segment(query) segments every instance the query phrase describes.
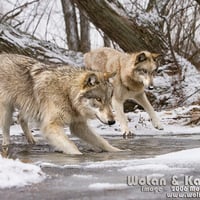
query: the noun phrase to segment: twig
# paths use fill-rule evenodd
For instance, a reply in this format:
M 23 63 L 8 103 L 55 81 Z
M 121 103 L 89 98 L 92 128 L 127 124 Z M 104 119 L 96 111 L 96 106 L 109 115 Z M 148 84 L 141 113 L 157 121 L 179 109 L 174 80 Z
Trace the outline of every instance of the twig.
M 161 18 L 165 21 L 167 29 L 167 35 L 169 48 L 171 52 L 172 57 L 176 66 L 179 71 L 180 72 L 181 72 L 180 69 L 179 64 L 177 60 L 174 52 L 171 38 L 170 31 L 170 26 L 167 19 L 165 18 L 167 17 L 162 16 L 162 15 L 159 10 L 157 5 L 155 5 L 155 7 L 160 18 Z
M 32 4 L 39 1 L 40 0 L 32 0 L 34 1 L 24 3 L 24 4 L 17 7 L 8 12 L 4 15 L 2 16 L 0 20 L 1 22 L 6 21 L 11 18 L 13 18 L 20 14 L 24 8 L 31 4 Z M 11 13 L 14 13 L 16 11 L 18 12 L 14 14 Z M 13 15 L 10 16 L 8 15 L 11 14 Z M 20 11 L 17 11 L 18 9 Z
M 176 117 L 170 117 L 172 118 L 168 117 L 170 118 L 164 118 L 167 119 L 171 119 L 175 120 L 180 119 L 188 119 L 193 117 L 191 116 L 178 116 Z
M 181 101 L 180 100 L 179 105 L 186 101 L 188 99 L 192 96 L 196 94 L 196 93 L 200 91 L 200 88 L 198 89 L 194 92 Z

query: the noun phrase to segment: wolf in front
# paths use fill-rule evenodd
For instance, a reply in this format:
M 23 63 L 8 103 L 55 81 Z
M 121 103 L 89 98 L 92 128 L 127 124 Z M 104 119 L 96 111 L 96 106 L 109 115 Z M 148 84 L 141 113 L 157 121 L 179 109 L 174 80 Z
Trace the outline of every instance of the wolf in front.
M 27 139 L 30 143 L 35 143 L 34 139 L 28 127 L 28 119 L 35 119 L 40 123 L 41 131 L 52 146 L 53 145 L 56 149 L 68 154 L 81 154 L 77 147 L 68 137 L 64 132 L 64 125 L 69 125 L 71 133 L 79 137 L 89 143 L 105 151 L 113 152 L 121 150 L 112 146 L 102 137 L 91 130 L 87 124 L 87 119 L 92 119 L 97 118 L 103 123 L 111 125 L 115 123 L 111 107 L 111 97 L 113 93 L 113 88 L 109 80 L 113 75 L 112 73 L 95 72 L 67 66 L 54 66 L 42 64 L 34 59 L 24 56 L 12 54 L 0 54 L 0 124 L 2 128 L 3 136 L 3 146 L 9 145 L 10 141 L 10 127 L 12 119 L 12 113 L 16 107 L 19 111 L 19 121 L 22 128 Z
M 114 109 L 116 113 L 116 117 L 120 123 L 121 129 L 125 136 L 132 134 L 128 127 L 128 121 L 124 113 L 123 108 L 123 104 L 126 99 L 133 99 L 147 111 L 150 117 L 155 128 L 159 129 L 163 129 L 163 128 L 153 108 L 147 98 L 145 92 L 145 88 L 153 89 L 153 76 L 157 69 L 156 60 L 159 55 L 145 51 L 130 54 L 121 52 L 111 48 L 107 48 L 103 47 L 105 48 L 100 48 L 87 53 L 84 55 L 84 59 L 86 68 L 100 71 L 105 72 L 115 72 L 118 74 L 113 78 L 114 94 L 112 100 L 113 109 Z

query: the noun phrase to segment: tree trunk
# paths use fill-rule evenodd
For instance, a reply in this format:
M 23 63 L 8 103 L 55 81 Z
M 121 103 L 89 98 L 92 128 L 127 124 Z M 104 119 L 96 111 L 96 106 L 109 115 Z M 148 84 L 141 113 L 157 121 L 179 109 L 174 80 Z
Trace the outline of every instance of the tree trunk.
M 103 39 L 105 48 L 106 47 L 111 47 L 111 43 L 110 38 L 106 35 L 104 33 Z
M 65 25 L 66 29 L 67 41 L 69 50 L 79 51 L 79 38 L 78 34 L 77 21 L 76 16 L 75 7 L 72 1 L 70 0 L 61 0 L 64 16 Z
M 84 53 L 85 53 L 89 51 L 90 51 L 90 26 L 89 21 L 82 11 L 80 9 L 79 13 L 80 11 L 80 30 L 81 34 L 80 39 L 81 37 L 80 42 L 80 51 Z
M 114 41 L 125 51 L 130 52 L 144 50 L 148 50 L 154 52 L 162 52 L 165 47 L 163 40 L 152 32 L 151 29 L 141 26 L 143 25 L 138 25 L 134 19 L 129 19 L 128 17 L 118 13 L 111 7 L 109 2 L 113 3 L 117 2 L 112 1 L 102 0 L 92 0 L 94 1 L 86 0 L 72 0 L 76 3 L 80 10 L 84 10 L 94 25 L 101 29 L 110 39 Z M 117 4 L 114 6 L 118 6 Z
M 199 5 L 200 5 L 200 0 L 195 0 Z
M 1 24 L 0 22 L 0 53 L 15 53 L 24 55 L 32 57 L 43 62 L 50 63 L 59 63 L 72 65 L 77 66 L 82 66 L 83 64 L 82 54 L 80 53 L 75 52 L 71 51 L 67 51 L 64 49 L 60 48 L 54 44 L 46 41 L 39 40 L 14 28 L 9 25 Z

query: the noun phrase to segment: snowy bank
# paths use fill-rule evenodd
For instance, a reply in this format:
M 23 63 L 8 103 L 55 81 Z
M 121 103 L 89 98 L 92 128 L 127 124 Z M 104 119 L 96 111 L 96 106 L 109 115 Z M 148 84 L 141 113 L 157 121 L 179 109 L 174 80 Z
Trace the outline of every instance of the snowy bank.
M 1 157 L 1 154 L 0 156 L 0 188 L 7 188 L 16 187 L 20 187 L 36 183 L 38 183 L 44 180 L 45 179 L 45 175 L 38 166 L 30 164 L 20 162 L 19 160 L 15 160 L 4 158 Z
M 180 107 L 169 110 L 164 110 L 160 112 L 157 112 L 157 114 L 162 123 L 164 127 L 164 130 L 158 130 L 154 128 L 150 120 L 150 118 L 147 112 L 139 110 L 132 112 L 126 113 L 129 120 L 128 125 L 131 131 L 136 135 L 142 136 L 159 135 L 175 135 L 196 134 L 200 134 L 200 129 L 199 125 L 195 125 L 189 124 L 193 116 L 188 114 L 189 111 L 193 112 L 194 109 L 200 111 L 200 105 L 190 105 L 192 106 Z M 90 125 L 98 134 L 103 135 L 108 135 L 113 136 L 118 135 L 122 135 L 120 128 L 119 122 L 111 126 L 106 125 L 101 123 L 99 120 L 95 119 L 96 120 L 89 120 Z M 22 135 L 22 130 L 19 124 L 14 124 L 16 125 L 11 126 L 11 135 Z M 42 135 L 34 123 L 30 125 L 33 135 L 38 134 Z M 66 134 L 70 135 L 69 127 L 66 125 L 65 130 Z M 2 134 L 2 130 L 0 128 L 0 134 Z M 199 111 L 197 114 L 198 115 Z
M 192 169 L 199 168 L 200 162 L 200 158 L 199 156 L 200 152 L 200 148 L 195 148 L 193 149 L 189 149 L 176 152 L 169 153 L 157 156 L 150 158 L 140 159 L 118 160 L 113 160 L 103 161 L 92 163 L 94 162 L 89 162 L 84 165 L 84 168 L 94 169 L 109 168 L 118 168 L 118 171 L 122 172 L 137 171 L 142 171 L 161 172 L 171 171 L 174 170 L 179 171 Z
M 179 107 L 171 110 L 164 110 L 160 112 L 157 112 L 157 114 L 162 123 L 164 127 L 164 130 L 158 130 L 154 128 L 150 120 L 150 118 L 148 114 L 144 111 L 137 110 L 134 112 L 130 112 L 126 114 L 129 120 L 128 125 L 130 130 L 136 135 L 142 136 L 159 135 L 173 135 L 194 134 L 200 134 L 200 127 L 197 125 L 187 125 L 190 121 L 192 117 L 192 116 L 188 115 L 188 112 L 194 110 L 192 109 L 196 109 L 200 110 L 200 106 L 196 105 L 192 105 L 194 106 L 183 107 Z M 96 131 L 102 135 L 122 135 L 120 128 L 120 126 L 118 122 L 114 125 L 112 126 L 108 126 L 103 124 L 97 120 L 93 120 L 89 122 L 91 123 L 90 124 Z

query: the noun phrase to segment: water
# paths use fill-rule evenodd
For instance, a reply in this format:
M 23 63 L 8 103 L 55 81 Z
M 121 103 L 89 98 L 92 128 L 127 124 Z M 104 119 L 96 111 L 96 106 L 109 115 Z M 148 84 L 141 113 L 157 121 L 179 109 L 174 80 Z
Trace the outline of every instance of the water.
M 84 162 L 92 162 L 108 160 L 122 159 L 138 159 L 152 157 L 158 155 L 165 154 L 171 152 L 187 149 L 198 147 L 200 146 L 200 135 L 176 135 L 160 136 L 162 135 L 154 136 L 139 136 L 126 139 L 120 136 L 104 136 L 112 145 L 120 148 L 124 150 L 124 151 L 116 153 L 101 152 L 101 150 L 87 144 L 86 143 L 75 138 L 71 138 L 76 144 L 79 148 L 83 155 L 66 155 L 59 152 L 55 152 L 53 148 L 49 145 L 48 145 L 46 141 L 41 138 L 42 137 L 38 135 L 34 137 L 38 140 L 36 145 L 29 145 L 24 138 L 20 136 L 16 136 L 11 139 L 13 144 L 11 145 L 9 157 L 13 158 L 26 159 L 30 159 L 32 163 L 39 161 L 49 162 L 53 163 L 57 163 L 61 165 L 74 164 L 80 164 Z
M 150 158 L 159 155 L 181 150 L 193 148 L 200 146 L 200 135 L 183 135 L 163 136 L 159 135 L 151 136 L 141 136 L 125 139 L 120 136 L 103 136 L 113 145 L 125 149 L 130 149 L 127 151 L 112 153 L 102 152 L 83 142 L 74 138 L 72 138 L 83 154 L 74 156 L 70 155 L 65 155 L 58 152 L 54 152 L 53 148 L 46 143 L 38 134 L 36 138 L 38 141 L 36 145 L 31 146 L 27 144 L 23 137 L 17 136 L 13 137 L 12 140 L 14 144 L 10 147 L 9 157 L 14 158 L 19 158 L 22 162 L 35 163 L 42 166 L 42 170 L 50 176 L 47 180 L 41 183 L 26 187 L 0 190 L 0 198 L 5 200 L 10 199 L 46 199 L 50 200 L 57 199 L 126 199 L 166 199 L 166 190 L 170 189 L 165 187 L 163 191 L 156 194 L 152 192 L 141 192 L 141 187 L 128 187 L 126 184 L 126 179 L 128 175 L 141 175 L 141 173 L 148 174 L 150 171 L 138 171 L 133 174 L 120 171 L 120 165 L 112 165 L 103 167 L 101 164 L 104 161 L 120 161 L 124 160 L 132 162 L 132 160 Z M 167 180 L 173 175 L 170 171 L 166 173 L 161 170 L 160 173 L 164 174 Z M 195 169 L 191 169 L 188 173 L 194 175 L 199 174 L 200 172 Z M 102 189 L 105 183 L 111 183 L 115 184 L 114 188 L 108 185 L 109 187 Z M 56 165 L 53 167 L 45 163 L 51 163 Z M 177 171 L 178 176 L 183 173 Z

